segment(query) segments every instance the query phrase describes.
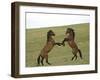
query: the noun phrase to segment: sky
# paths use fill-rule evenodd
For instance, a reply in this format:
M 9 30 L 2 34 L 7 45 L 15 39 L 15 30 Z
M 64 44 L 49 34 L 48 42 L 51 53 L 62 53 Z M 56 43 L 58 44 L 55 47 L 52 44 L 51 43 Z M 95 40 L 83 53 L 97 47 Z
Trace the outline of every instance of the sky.
M 51 13 L 53 14 L 49 13 L 37 13 L 31 12 L 33 13 L 26 13 L 26 28 L 36 28 L 47 27 L 56 26 L 69 25 L 74 24 L 85 23 L 89 23 L 90 22 L 89 18 L 90 20 L 89 16 L 90 17 L 89 15 L 84 15 L 70 14 L 65 13 L 67 14 L 55 14 Z

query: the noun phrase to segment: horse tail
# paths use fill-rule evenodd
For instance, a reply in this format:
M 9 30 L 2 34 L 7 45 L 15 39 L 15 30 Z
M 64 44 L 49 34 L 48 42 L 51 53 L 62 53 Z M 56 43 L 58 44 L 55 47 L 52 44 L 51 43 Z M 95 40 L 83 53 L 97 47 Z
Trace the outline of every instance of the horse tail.
M 82 59 L 82 53 L 80 49 L 78 49 L 79 54 L 81 59 Z
M 39 64 L 40 66 L 40 61 L 41 55 L 39 55 L 37 59 L 38 66 Z

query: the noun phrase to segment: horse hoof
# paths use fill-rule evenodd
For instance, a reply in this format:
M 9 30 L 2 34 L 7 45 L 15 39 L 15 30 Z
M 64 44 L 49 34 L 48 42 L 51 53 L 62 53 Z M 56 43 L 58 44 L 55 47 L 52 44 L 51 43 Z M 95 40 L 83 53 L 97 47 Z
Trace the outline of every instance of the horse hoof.
M 81 59 L 83 59 L 82 56 Z
M 37 66 L 40 66 L 40 64 L 37 64 Z
M 51 65 L 50 62 L 49 65 Z
M 65 46 L 65 44 L 61 44 L 64 46 Z
M 73 58 L 70 60 L 73 61 Z
M 51 65 L 51 63 L 48 63 L 48 65 Z

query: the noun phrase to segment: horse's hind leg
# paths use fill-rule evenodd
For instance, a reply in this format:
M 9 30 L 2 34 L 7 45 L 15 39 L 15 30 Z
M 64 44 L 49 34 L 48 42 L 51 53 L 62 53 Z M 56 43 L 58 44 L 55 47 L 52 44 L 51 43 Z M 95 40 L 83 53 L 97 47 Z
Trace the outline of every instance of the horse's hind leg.
M 52 64 L 48 62 L 48 55 L 46 55 L 46 63 L 50 65 Z
M 82 53 L 80 49 L 78 49 L 81 60 L 82 58 Z
M 75 56 L 76 55 L 74 55 L 71 60 L 73 60 Z
M 78 51 L 74 50 L 72 52 L 74 56 L 73 56 L 71 60 L 73 60 L 75 58 L 76 61 L 77 57 L 77 52 Z
M 40 66 L 40 60 L 41 56 L 39 55 L 37 59 L 37 66 Z
M 77 55 L 75 55 L 75 60 L 77 60 Z
M 44 64 L 43 62 L 44 58 L 44 57 L 42 57 L 41 61 L 42 67 Z
M 73 60 L 75 57 L 75 61 L 77 59 L 77 55 L 74 55 L 71 60 Z

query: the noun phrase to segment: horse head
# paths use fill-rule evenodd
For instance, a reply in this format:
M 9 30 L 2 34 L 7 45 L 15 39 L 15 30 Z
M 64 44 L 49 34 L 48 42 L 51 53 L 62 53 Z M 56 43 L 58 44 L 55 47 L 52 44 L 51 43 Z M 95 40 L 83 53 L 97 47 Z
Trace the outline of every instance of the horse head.
M 68 34 L 70 34 L 70 36 L 73 36 L 73 40 L 75 38 L 75 34 L 74 29 L 70 28 L 67 28 L 66 32 L 66 36 Z
M 72 32 L 73 33 L 74 31 L 75 30 L 71 28 L 67 28 L 66 33 L 67 35 L 67 33 L 71 33 Z
M 47 33 L 47 36 L 55 36 L 55 33 L 51 30 L 50 29 Z

